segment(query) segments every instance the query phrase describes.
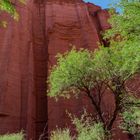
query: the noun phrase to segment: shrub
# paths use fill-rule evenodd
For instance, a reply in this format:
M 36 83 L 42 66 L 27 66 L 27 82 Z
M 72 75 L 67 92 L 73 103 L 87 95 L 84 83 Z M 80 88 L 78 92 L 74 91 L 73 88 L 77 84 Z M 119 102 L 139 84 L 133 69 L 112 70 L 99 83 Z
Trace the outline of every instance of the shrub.
M 123 121 L 121 123 L 120 128 L 122 128 L 124 132 L 129 134 L 133 136 L 136 139 L 134 140 L 139 140 L 140 138 L 140 110 L 139 103 L 140 105 L 140 100 L 135 97 L 132 97 L 128 99 L 129 103 L 128 101 L 127 103 L 127 98 L 125 103 L 127 106 L 122 114 Z
M 71 119 L 73 124 L 75 125 L 77 132 L 78 133 L 77 136 L 76 140 L 103 140 L 105 137 L 105 133 L 102 123 L 98 122 L 95 122 L 92 118 L 92 116 L 88 115 L 85 111 L 84 113 L 81 117 L 80 119 L 76 117 L 74 117 Z
M 50 138 L 50 140 L 72 140 L 72 136 L 71 138 L 69 129 L 57 129 L 57 130 L 52 132 Z
M 80 117 L 82 118 L 80 118 L 73 116 L 70 114 L 69 115 L 71 119 L 73 125 L 74 123 L 75 127 L 77 133 L 74 137 L 70 136 L 70 129 L 66 128 L 68 129 L 57 129 L 57 130 L 52 132 L 51 135 L 50 140 L 101 140 L 105 139 L 105 132 L 103 126 L 100 122 L 94 122 L 94 121 L 91 116 L 89 116 L 86 112 Z
M 20 133 L 11 134 L 1 135 L 0 136 L 0 140 L 24 140 L 24 135 L 21 131 Z

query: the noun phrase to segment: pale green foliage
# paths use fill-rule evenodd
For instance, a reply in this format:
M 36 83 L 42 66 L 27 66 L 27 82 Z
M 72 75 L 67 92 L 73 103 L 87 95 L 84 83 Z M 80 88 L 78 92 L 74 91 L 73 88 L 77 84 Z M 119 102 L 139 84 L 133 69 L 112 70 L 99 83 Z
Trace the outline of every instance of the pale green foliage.
M 140 38 L 140 17 L 140 1 L 138 0 L 120 0 L 120 2 L 116 4 L 116 8 L 117 7 L 121 8 L 122 12 L 121 14 L 115 14 L 113 10 L 113 13 L 111 10 L 111 16 L 110 20 L 109 20 L 112 26 L 112 28 L 106 32 L 106 34 L 105 38 L 111 38 L 117 34 L 118 36 L 118 34 L 122 36 L 123 40 L 135 40 L 135 39 L 139 40 Z
M 14 20 L 18 21 L 19 17 L 19 15 L 16 9 L 16 7 L 14 3 L 13 3 L 9 0 L 0 0 L 0 14 L 2 14 L 4 12 L 8 13 Z M 5 27 L 7 27 L 7 21 L 0 21 L 0 26 Z M 23 0 L 18 0 L 19 2 L 20 3 L 25 4 L 25 1 Z
M 103 128 L 103 125 L 100 123 L 95 123 L 92 119 L 90 115 L 89 116 L 86 112 L 80 117 L 82 118 L 78 118 L 69 114 L 72 122 L 75 126 L 77 133 L 77 135 L 73 136 L 74 137 L 70 136 L 70 130 L 68 129 L 57 129 L 57 130 L 52 132 L 51 135 L 50 139 L 53 140 L 104 140 L 105 136 L 105 132 Z
M 95 123 L 94 120 L 93 121 L 90 115 L 89 117 L 87 113 L 84 113 L 81 117 L 80 119 L 76 117 L 72 118 L 72 122 L 75 126 L 78 133 L 76 140 L 103 140 L 105 137 L 105 132 L 103 128 L 103 125 L 100 123 Z
M 140 128 L 139 130 L 140 126 L 140 108 L 138 107 L 130 107 L 129 110 L 123 112 L 122 115 L 123 120 L 120 126 L 120 128 L 121 128 L 123 129 L 125 133 L 129 133 L 134 135 L 136 140 L 139 140 L 140 138 Z
M 22 132 L 16 134 L 12 134 L 0 135 L 0 140 L 24 140 L 24 136 Z
M 102 47 L 97 50 L 93 53 L 86 50 L 83 50 L 79 51 L 73 50 L 68 53 L 59 56 L 57 66 L 54 66 L 50 75 L 49 79 L 50 89 L 49 96 L 56 96 L 54 97 L 61 96 L 68 97 L 72 93 L 78 94 L 80 90 L 82 91 L 84 87 L 88 87 L 88 89 L 90 89 L 95 86 L 95 81 L 102 81 L 107 80 L 105 81 L 109 82 L 115 78 L 119 78 L 120 81 L 123 82 L 138 73 L 140 69 L 140 44 L 134 42 L 132 46 L 125 45 L 123 48 L 115 47 L 106 48 Z
M 72 140 L 72 136 L 71 138 L 69 129 L 57 129 L 57 130 L 52 132 L 50 138 L 50 140 Z
M 134 107 L 140 107 L 140 101 L 139 97 L 132 95 L 131 96 L 129 92 L 129 95 L 125 95 L 124 98 L 123 102 L 124 106 L 123 110 L 125 111 L 129 111 L 127 110 L 134 108 L 132 107 L 136 108 Z
M 123 129 L 124 132 L 127 133 L 134 135 L 135 139 L 138 140 L 140 139 L 140 128 L 139 130 L 140 126 L 140 99 L 137 98 L 139 97 L 135 97 L 131 95 L 132 96 L 126 96 L 124 102 L 123 101 L 124 107 L 124 111 L 125 112 L 121 113 L 122 117 L 123 120 L 121 121 L 120 128 Z
M 86 140 L 84 139 L 89 140 L 104 140 L 105 136 L 105 135 L 103 127 L 101 123 L 96 123 L 90 126 L 86 124 L 85 123 L 83 127 L 82 128 L 82 129 L 78 134 L 77 140 Z M 77 125 L 79 125 L 78 123 Z
M 8 0 L 0 0 L 0 11 L 3 11 L 9 13 L 14 19 L 18 20 L 18 16 L 19 16 L 14 5 Z
M 118 59 L 114 61 L 113 60 L 113 68 L 109 71 L 116 71 L 113 73 L 118 73 L 117 75 L 124 81 L 128 79 L 128 80 L 137 73 L 139 73 L 140 69 L 140 53 L 139 55 L 140 49 L 140 1 L 138 0 L 120 0 L 120 1 L 116 6 L 121 8 L 122 9 L 122 13 L 120 14 L 116 14 L 111 11 L 112 16 L 110 20 L 111 26 L 112 24 L 112 29 L 108 30 L 105 35 L 105 38 L 110 38 L 111 40 L 110 42 L 111 50 L 113 45 L 115 49 L 121 50 L 117 52 L 118 54 Z M 140 132 L 139 128 L 140 126 L 139 122 L 140 118 L 140 114 L 139 107 L 136 106 L 140 104 L 140 102 L 138 99 L 131 96 L 126 95 L 124 99 L 122 105 L 123 103 L 124 112 L 122 113 L 123 119 L 121 126 L 127 133 L 130 133 L 134 135 L 136 139 L 140 139 Z M 109 62 L 112 64 L 112 56 Z M 114 55 L 115 50 L 110 54 Z M 115 66 L 119 66 L 118 69 L 114 68 Z
M 132 75 L 138 71 L 139 71 L 140 56 L 139 52 L 140 52 L 140 7 L 140 1 L 138 0 L 119 0 L 119 1 L 116 5 L 116 7 L 118 7 L 122 9 L 122 13 L 118 14 L 115 13 L 114 10 L 111 10 L 111 17 L 109 21 L 112 26 L 112 28 L 106 31 L 105 35 L 104 37 L 110 40 L 110 48 L 102 48 L 102 50 L 96 53 L 100 53 L 94 55 L 101 55 L 96 57 L 100 59 L 96 65 L 98 65 L 99 62 L 100 64 L 100 69 L 104 70 L 109 73 L 107 74 L 111 76 L 109 77 L 120 76 L 123 80 L 129 78 L 129 75 Z
M 116 77 L 119 77 L 121 81 L 125 81 L 126 80 L 138 72 L 139 72 L 140 68 L 140 44 L 136 43 L 135 43 L 131 46 L 129 46 L 127 45 L 122 48 L 116 47 L 112 47 L 106 48 L 102 47 L 97 51 L 96 51 L 94 55 L 95 55 L 94 60 L 94 66 L 97 70 L 98 71 L 98 75 L 102 76 L 103 79 L 107 80 L 111 79 L 110 80 Z
M 84 87 L 82 86 L 93 86 L 94 72 L 92 75 L 92 65 L 93 65 L 91 57 L 92 57 L 91 53 L 89 51 L 85 50 L 75 51 L 77 50 L 73 49 L 68 53 L 68 52 L 63 55 L 60 55 L 59 53 L 58 58 L 57 65 L 53 67 L 48 81 L 51 87 L 50 91 L 49 92 L 49 96 L 65 96 L 65 97 L 70 94 L 68 93 L 73 93 L 78 94 L 79 90 L 80 90 Z

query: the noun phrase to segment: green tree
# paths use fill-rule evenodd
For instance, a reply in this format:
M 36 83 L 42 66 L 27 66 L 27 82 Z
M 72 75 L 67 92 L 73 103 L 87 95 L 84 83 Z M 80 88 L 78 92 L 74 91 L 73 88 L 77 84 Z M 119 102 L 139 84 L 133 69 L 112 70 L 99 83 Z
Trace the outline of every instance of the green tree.
M 138 52 L 137 47 L 139 50 L 140 38 L 140 14 L 140 1 L 138 0 L 120 0 L 120 2 L 115 4 L 115 7 L 122 9 L 120 14 L 113 13 L 115 12 L 112 10 L 110 11 L 111 15 L 111 17 L 109 21 L 112 26 L 112 28 L 106 32 L 104 38 L 106 39 L 110 39 L 110 45 L 115 47 L 119 47 L 121 48 L 126 47 L 130 48 L 129 53 L 134 53 L 132 49 L 136 49 Z M 131 135 L 132 134 L 137 139 L 140 135 L 140 129 L 139 124 L 137 120 L 140 118 L 139 109 L 139 102 L 138 98 L 134 98 L 133 96 L 133 101 L 131 100 L 132 98 L 130 95 L 129 101 L 127 97 L 126 100 L 132 103 L 127 103 L 122 114 L 122 115 L 124 122 L 122 123 L 124 127 L 122 127 L 125 131 Z M 130 76 L 127 77 L 129 78 L 134 74 L 134 70 L 136 75 L 138 73 L 136 64 L 139 61 L 139 60 L 134 59 L 137 57 L 132 57 L 129 54 L 128 56 L 128 52 L 124 52 L 126 55 L 126 57 L 129 57 L 130 62 L 125 64 L 128 65 L 131 63 L 134 63 L 135 64 L 132 74 L 130 72 Z M 131 118 L 131 122 L 130 124 L 130 120 Z M 128 66 L 128 69 L 130 70 Z M 137 62 L 134 61 L 136 60 Z M 137 117 L 138 119 L 135 118 Z M 138 131 L 133 131 L 136 130 Z
M 112 26 L 112 28 L 111 29 L 107 31 L 108 36 L 111 37 L 117 33 L 117 34 L 121 34 L 125 39 L 129 39 L 134 37 L 140 37 L 139 33 L 140 29 L 140 23 L 139 25 L 140 21 L 139 17 L 140 15 L 140 10 L 139 12 L 140 6 L 140 1 L 138 0 L 120 0 L 120 2 L 116 3 L 114 6 L 114 8 L 119 8 L 121 10 L 120 13 L 120 14 L 113 12 L 115 11 L 111 9 L 110 11 L 111 15 L 111 19 L 110 17 L 109 21 Z
M 126 87 L 125 83 L 137 73 L 139 72 L 140 66 L 140 46 L 135 47 L 131 46 L 132 47 L 124 47 L 121 49 L 114 47 L 106 48 L 102 47 L 94 52 L 90 52 L 87 50 L 83 50 L 77 51 L 74 49 L 67 53 L 58 56 L 58 61 L 57 65 L 53 67 L 50 75 L 49 80 L 50 87 L 49 96 L 56 97 L 70 97 L 74 94 L 76 96 L 81 93 L 85 94 L 90 99 L 92 104 L 96 110 L 97 113 L 100 120 L 104 125 L 104 129 L 111 130 L 114 121 L 115 121 L 117 114 L 121 111 L 122 107 L 123 96 L 129 93 L 126 91 Z M 108 121 L 109 123 L 106 122 L 101 109 L 101 102 L 102 98 L 101 98 L 103 93 L 109 89 L 115 99 L 116 107 L 112 115 Z M 95 87 L 97 89 L 95 94 L 93 91 Z M 96 94 L 99 96 L 95 98 Z
M 105 137 L 105 133 L 103 127 L 101 123 L 98 123 L 94 121 L 91 115 L 87 114 L 86 110 L 83 115 L 79 118 L 76 117 L 69 113 L 69 116 L 72 122 L 72 123 L 75 127 L 77 133 L 78 134 L 73 136 L 73 137 L 70 135 L 71 131 L 69 128 L 62 129 L 58 129 L 58 128 L 54 131 L 51 133 L 50 139 L 53 140 L 103 140 Z
M 111 26 L 112 24 L 112 29 L 108 30 L 105 34 L 104 39 L 110 39 L 110 47 L 102 46 L 98 49 L 93 52 L 86 50 L 82 49 L 78 51 L 74 49 L 62 55 L 58 54 L 58 60 L 56 66 L 53 67 L 49 77 L 48 81 L 50 88 L 48 95 L 51 97 L 55 97 L 57 98 L 61 96 L 69 98 L 74 95 L 77 96 L 81 94 L 85 94 L 88 97 L 97 113 L 98 122 L 99 121 L 102 123 L 105 130 L 111 131 L 114 122 L 119 113 L 124 112 L 122 111 L 127 111 L 126 104 L 126 96 L 133 96 L 128 87 L 127 82 L 139 74 L 140 70 L 140 34 L 139 36 L 140 30 L 140 2 L 137 0 L 121 0 L 117 5 L 122 8 L 122 14 L 117 14 L 111 11 L 112 16 L 110 20 Z M 110 92 L 114 98 L 115 106 L 113 112 L 109 116 L 107 120 L 104 116 L 104 113 L 101 107 L 102 97 L 105 92 Z M 129 99 L 127 105 L 127 107 L 129 103 Z

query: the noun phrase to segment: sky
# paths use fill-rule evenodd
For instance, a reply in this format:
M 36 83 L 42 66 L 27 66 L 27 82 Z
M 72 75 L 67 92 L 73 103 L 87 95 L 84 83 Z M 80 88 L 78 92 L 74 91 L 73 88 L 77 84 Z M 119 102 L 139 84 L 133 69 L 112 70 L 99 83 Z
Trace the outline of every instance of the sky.
M 83 0 L 86 2 L 90 2 L 100 6 L 104 9 L 110 7 L 108 6 L 111 2 L 111 0 Z

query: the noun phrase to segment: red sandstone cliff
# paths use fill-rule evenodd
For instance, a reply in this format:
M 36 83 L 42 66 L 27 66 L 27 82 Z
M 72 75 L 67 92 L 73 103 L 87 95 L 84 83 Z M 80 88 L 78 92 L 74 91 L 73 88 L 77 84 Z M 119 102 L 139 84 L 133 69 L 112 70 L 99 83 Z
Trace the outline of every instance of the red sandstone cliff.
M 24 129 L 27 134 L 28 139 L 31 138 L 36 139 L 42 132 L 46 123 L 48 124 L 48 131 L 55 129 L 56 124 L 57 125 L 62 127 L 67 125 L 68 121 L 65 112 L 66 109 L 73 113 L 80 114 L 85 103 L 89 106 L 88 101 L 82 99 L 65 101 L 62 100 L 56 103 L 53 99 L 47 98 L 45 94 L 47 89 L 46 84 L 48 69 L 56 62 L 55 55 L 58 53 L 62 53 L 71 49 L 71 44 L 75 45 L 78 48 L 87 48 L 93 50 L 98 47 L 97 42 L 101 41 L 101 37 L 100 32 L 110 27 L 107 21 L 109 15 L 107 11 L 100 8 L 100 7 L 90 3 L 85 3 L 81 0 L 46 0 L 45 2 L 37 0 L 34 1 L 28 0 L 27 5 L 23 6 L 17 4 L 18 10 L 20 14 L 20 18 L 19 22 L 15 22 L 6 15 L 1 15 L 1 19 L 5 18 L 8 20 L 9 24 L 7 29 L 0 29 L 0 134 L 8 132 L 15 132 Z

